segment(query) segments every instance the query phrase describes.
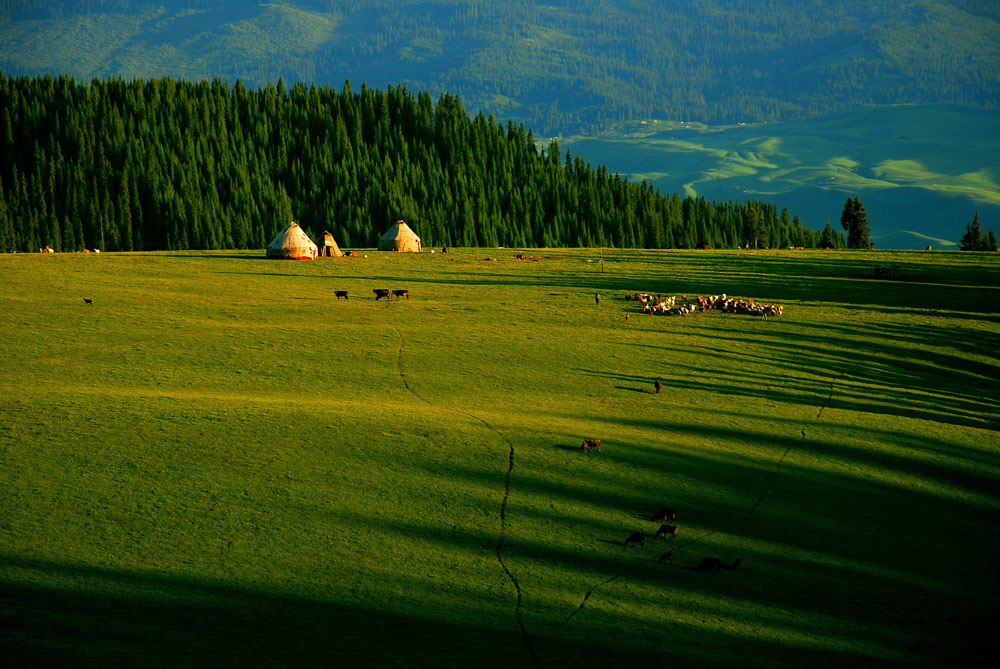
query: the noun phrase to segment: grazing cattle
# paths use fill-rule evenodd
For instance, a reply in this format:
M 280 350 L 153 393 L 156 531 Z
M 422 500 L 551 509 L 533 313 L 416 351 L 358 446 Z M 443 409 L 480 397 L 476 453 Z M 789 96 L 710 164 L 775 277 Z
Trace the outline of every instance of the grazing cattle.
M 637 532 L 632 534 L 625 540 L 624 544 L 625 546 L 638 544 L 642 548 L 644 548 L 645 535 Z
M 581 448 L 585 453 L 589 452 L 590 450 L 595 449 L 599 452 L 601 451 L 601 439 L 588 439 L 583 441 Z
M 82 298 L 85 303 L 89 305 L 92 305 L 94 301 L 90 298 Z
M 341 298 L 348 299 L 348 291 L 344 290 L 336 290 L 335 292 L 335 296 L 339 299 Z
M 657 531 L 656 536 L 658 537 L 663 536 L 665 539 L 669 534 L 671 539 L 676 539 L 678 529 L 677 526 L 663 524 Z
M 399 290 L 394 290 L 393 289 L 392 294 L 397 297 L 403 297 L 405 296 L 407 300 L 408 298 L 408 294 L 409 294 L 407 289 L 403 289 Z
M 656 394 L 660 394 L 661 392 L 662 386 L 662 382 L 658 379 L 656 380 L 655 381 L 655 388 Z
M 376 301 L 383 298 L 388 299 L 390 298 L 390 289 L 373 289 L 375 296 Z
M 665 561 L 669 561 L 673 565 L 674 554 L 672 552 L 668 552 L 662 554 L 659 560 L 660 564 Z
M 676 513 L 673 509 L 667 508 L 663 508 L 657 512 L 649 519 L 655 521 L 676 520 Z
M 696 570 L 704 572 L 711 571 L 721 571 L 721 560 L 717 557 L 702 557 L 699 565 Z

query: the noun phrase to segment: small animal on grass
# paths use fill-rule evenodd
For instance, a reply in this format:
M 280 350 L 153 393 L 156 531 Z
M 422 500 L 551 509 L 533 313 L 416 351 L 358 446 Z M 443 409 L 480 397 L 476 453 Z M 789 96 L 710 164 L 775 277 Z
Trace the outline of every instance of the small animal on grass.
M 700 563 L 696 570 L 703 572 L 714 571 L 716 572 L 721 570 L 721 560 L 717 557 L 701 557 Z
M 624 544 L 625 546 L 638 544 L 640 548 L 644 548 L 645 535 L 637 532 L 632 534 L 625 540 Z
M 375 296 L 376 301 L 383 298 L 388 299 L 390 298 L 390 289 L 373 289 Z
M 595 448 L 599 453 L 601 450 L 601 439 L 588 439 L 583 441 L 581 448 L 585 454 L 586 453 Z
M 341 298 L 348 299 L 348 291 L 344 290 L 336 290 L 335 292 L 335 296 L 339 299 Z
M 666 553 L 663 553 L 659 559 L 660 564 L 665 561 L 669 561 L 669 563 L 673 565 L 674 555 L 671 551 Z
M 662 387 L 662 383 L 659 379 L 655 379 L 655 390 L 656 394 L 660 394 L 661 392 Z
M 669 535 L 671 539 L 676 539 L 677 535 L 678 527 L 674 525 L 669 525 L 663 524 L 657 531 L 656 536 L 658 537 L 662 536 L 665 538 Z
M 403 297 L 405 296 L 407 300 L 409 294 L 408 289 L 401 289 L 399 290 L 392 290 L 392 294 L 397 297 Z
M 663 508 L 651 516 L 650 520 L 656 521 L 675 520 L 676 518 L 676 513 L 674 509 L 668 508 Z
M 89 305 L 92 305 L 94 302 L 95 301 L 91 298 L 82 298 L 85 303 Z

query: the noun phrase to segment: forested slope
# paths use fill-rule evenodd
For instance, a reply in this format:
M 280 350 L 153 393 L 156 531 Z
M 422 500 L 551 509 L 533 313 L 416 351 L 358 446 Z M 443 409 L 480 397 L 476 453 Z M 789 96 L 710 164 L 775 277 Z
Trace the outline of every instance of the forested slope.
M 255 90 L 218 81 L 193 83 L 167 78 L 147 81 L 95 80 L 89 84 L 47 77 L 0 77 L 0 248 L 10 250 L 103 248 L 117 250 L 261 248 L 288 220 L 296 220 L 314 237 L 328 228 L 345 247 L 373 247 L 382 231 L 396 219 L 406 219 L 424 239 L 424 245 L 677 247 L 814 246 L 819 236 L 768 202 L 720 202 L 662 194 L 647 183 L 634 183 L 562 151 L 554 140 L 540 152 L 529 129 L 478 114 L 472 119 L 456 96 L 443 95 L 435 102 L 426 91 L 414 96 L 403 87 L 345 89 L 278 85 Z
M 667 2 L 644 0 L 507 0 L 281 0 L 232 4 L 194 0 L 57 0 L 0 1 L 0 69 L 10 74 L 65 73 L 86 80 L 96 76 L 218 78 L 256 88 L 280 79 L 339 86 L 347 79 L 380 88 L 391 85 L 460 95 L 470 108 L 523 122 L 546 135 L 590 132 L 628 119 L 655 118 L 716 123 L 772 121 L 816 116 L 868 104 L 951 102 L 996 107 L 1000 98 L 1000 5 L 992 0 L 911 0 L 886 4 L 880 0 L 678 0 Z

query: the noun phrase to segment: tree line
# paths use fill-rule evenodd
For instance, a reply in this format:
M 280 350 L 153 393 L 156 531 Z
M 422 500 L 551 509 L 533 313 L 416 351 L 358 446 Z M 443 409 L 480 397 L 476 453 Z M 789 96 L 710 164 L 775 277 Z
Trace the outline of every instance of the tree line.
M 530 129 L 479 114 L 470 116 L 455 95 L 412 94 L 404 87 L 353 90 L 349 81 L 341 88 L 278 84 L 256 89 L 214 81 L 96 79 L 86 85 L 69 78 L 0 76 L 0 250 L 34 251 L 47 245 L 58 252 L 97 248 L 111 251 L 261 248 L 288 222 L 295 219 L 314 239 L 329 229 L 342 247 L 372 247 L 392 221 L 406 219 L 429 246 L 696 248 L 817 246 L 821 235 L 767 201 L 719 202 L 662 193 L 646 182 L 635 183 L 559 148 L 558 142 L 537 143 Z M 829 244 L 844 246 L 839 232 Z

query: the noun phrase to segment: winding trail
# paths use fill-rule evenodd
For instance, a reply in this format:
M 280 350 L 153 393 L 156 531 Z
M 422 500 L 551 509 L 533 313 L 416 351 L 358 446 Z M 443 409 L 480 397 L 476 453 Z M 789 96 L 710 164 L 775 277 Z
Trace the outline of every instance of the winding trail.
M 500 533 L 494 550 L 497 561 L 503 572 L 514 588 L 516 596 L 515 609 L 515 618 L 524 643 L 536 666 L 544 666 L 533 646 L 522 617 L 522 608 L 523 598 L 520 584 L 504 559 L 503 552 L 506 540 L 507 524 L 507 505 L 510 493 L 511 480 L 514 467 L 515 451 L 514 444 L 502 433 L 481 417 L 450 407 L 439 407 L 413 390 L 408 382 L 402 363 L 405 343 L 402 333 L 394 324 L 387 325 L 395 332 L 399 340 L 399 345 L 396 362 L 396 371 L 405 389 L 415 398 L 425 404 L 446 410 L 479 423 L 496 436 L 508 446 L 508 459 L 504 482 L 504 492 L 500 508 Z
M 637 558 L 634 564 L 611 577 L 595 585 L 586 592 L 580 604 L 563 621 L 561 625 L 568 624 L 577 614 L 583 610 L 588 600 L 596 590 L 617 580 L 640 568 L 659 563 L 642 558 Z M 783 463 L 793 447 L 789 445 L 778 460 L 767 486 L 747 512 L 736 524 L 739 525 L 747 521 L 771 492 L 780 476 Z M 837 375 L 830 379 L 830 390 L 815 416 L 805 427 L 809 427 L 817 423 L 832 400 L 836 384 L 843 376 L 846 370 L 842 369 Z M 679 544 L 676 548 L 687 548 L 718 533 L 719 530 L 708 532 L 688 541 Z M 800 432 L 802 441 L 806 438 L 806 428 L 802 428 Z

